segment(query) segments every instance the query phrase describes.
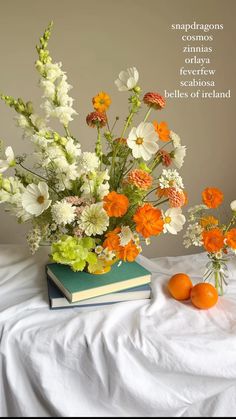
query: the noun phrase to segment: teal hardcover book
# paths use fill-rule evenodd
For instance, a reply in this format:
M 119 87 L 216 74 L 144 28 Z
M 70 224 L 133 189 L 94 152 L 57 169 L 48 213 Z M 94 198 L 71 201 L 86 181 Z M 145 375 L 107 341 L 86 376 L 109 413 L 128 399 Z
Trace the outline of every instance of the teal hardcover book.
M 48 285 L 48 294 L 50 307 L 53 311 L 55 309 L 76 308 L 92 307 L 101 306 L 112 305 L 118 303 L 130 301 L 146 300 L 151 298 L 151 288 L 150 284 L 147 284 L 114 293 L 109 294 L 91 299 L 73 303 L 69 303 L 69 302 L 51 279 L 48 277 L 47 281 Z
M 47 274 L 71 303 L 85 300 L 120 291 L 126 290 L 130 288 L 150 283 L 151 281 L 151 272 L 150 272 L 136 262 L 129 263 L 125 262 L 121 263 L 117 262 L 112 268 L 111 271 L 105 274 L 99 275 L 90 274 L 86 272 L 73 272 L 68 265 L 50 264 L 47 267 Z

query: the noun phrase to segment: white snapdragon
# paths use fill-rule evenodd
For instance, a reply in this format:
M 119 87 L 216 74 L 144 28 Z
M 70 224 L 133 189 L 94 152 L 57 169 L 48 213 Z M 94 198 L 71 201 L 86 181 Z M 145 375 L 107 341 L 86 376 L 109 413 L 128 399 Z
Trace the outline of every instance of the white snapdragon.
M 175 189 L 179 191 L 184 189 L 184 186 L 183 181 L 177 170 L 169 169 L 164 169 L 160 178 L 159 179 L 159 184 L 161 189 L 175 188 Z
M 84 197 L 92 196 L 95 197 L 99 199 L 103 199 L 109 192 L 109 186 L 110 188 L 109 182 L 108 182 L 110 178 L 107 169 L 106 171 L 98 172 L 90 172 L 90 174 L 86 175 L 83 176 L 84 180 L 84 184 L 80 187 Z
M 11 167 L 15 166 L 15 158 L 14 153 L 12 147 L 7 147 L 5 151 L 5 153 L 6 159 L 0 160 L 0 173 L 2 173 L 9 169 Z
M 65 148 L 69 158 L 70 159 L 74 161 L 81 155 L 81 147 L 79 143 L 74 141 L 73 138 L 69 138 L 65 146 Z

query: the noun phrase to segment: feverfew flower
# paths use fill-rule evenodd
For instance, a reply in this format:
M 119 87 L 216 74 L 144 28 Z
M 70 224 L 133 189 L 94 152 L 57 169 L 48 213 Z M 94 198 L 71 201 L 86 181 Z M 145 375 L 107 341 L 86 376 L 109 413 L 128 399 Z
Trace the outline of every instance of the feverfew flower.
M 120 238 L 120 245 L 122 246 L 126 246 L 132 239 L 133 241 L 133 233 L 130 228 L 129 226 L 122 226 L 121 228 L 121 232 L 118 234 Z
M 169 208 L 165 213 L 163 218 L 164 220 L 164 233 L 168 232 L 175 235 L 183 229 L 183 225 L 185 224 L 186 220 L 185 216 L 182 213 L 181 209 L 179 208 Z
M 12 147 L 7 147 L 5 151 L 6 160 L 0 160 L 0 173 L 6 172 L 5 171 L 9 168 L 15 166 L 15 160 L 14 153 Z
M 126 91 L 134 89 L 137 85 L 139 78 L 139 74 L 136 68 L 134 67 L 130 67 L 132 68 L 129 68 L 125 71 L 121 71 L 119 75 L 119 77 L 115 82 L 116 86 L 117 86 L 119 91 Z
M 154 127 L 152 123 L 141 122 L 137 128 L 132 128 L 127 140 L 127 144 L 129 148 L 131 148 L 133 156 L 136 158 L 142 158 L 146 161 L 151 159 L 152 155 L 158 151 L 159 147 L 157 143 L 157 138 L 156 133 Z
M 170 137 L 172 141 L 175 148 L 180 147 L 181 145 L 181 140 L 178 134 L 177 134 L 172 131 L 170 131 Z
M 45 182 L 41 182 L 37 185 L 35 184 L 31 184 L 26 187 L 25 191 L 22 195 L 22 205 L 23 207 L 29 214 L 37 216 L 41 215 L 44 211 L 48 209 L 52 202 L 49 198 L 48 186 Z
M 184 189 L 183 181 L 177 170 L 168 169 L 164 169 L 160 178 L 159 179 L 159 184 L 161 189 L 175 188 L 177 191 L 180 190 Z
M 174 155 L 173 160 L 177 168 L 179 169 L 183 166 L 184 162 L 184 159 L 186 155 L 186 146 L 178 146 L 180 147 L 176 147 L 174 151 Z
M 186 248 L 188 248 L 192 245 L 196 246 L 197 247 L 201 247 L 203 244 L 202 234 L 204 230 L 200 224 L 196 223 L 189 225 L 186 232 L 184 236 L 184 241 L 183 243 Z
M 75 207 L 71 204 L 67 202 L 57 202 L 53 205 L 51 210 L 53 219 L 58 225 L 63 225 L 70 224 L 74 221 L 76 216 Z
M 106 231 L 108 226 L 109 226 L 109 218 L 106 212 L 103 208 L 103 204 L 101 203 L 97 203 L 89 206 L 84 209 L 81 215 L 79 226 L 85 233 L 85 234 L 89 236 L 93 236 L 101 234 Z

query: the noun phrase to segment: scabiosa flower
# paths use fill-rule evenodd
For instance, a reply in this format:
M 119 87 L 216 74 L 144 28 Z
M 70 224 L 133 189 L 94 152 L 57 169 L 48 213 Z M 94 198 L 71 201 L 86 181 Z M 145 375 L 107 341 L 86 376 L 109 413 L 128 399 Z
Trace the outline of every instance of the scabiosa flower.
M 154 108 L 155 109 L 160 110 L 164 108 L 166 103 L 165 99 L 160 95 L 161 94 L 149 92 L 144 95 L 143 102 L 150 107 Z
M 184 206 L 186 202 L 186 198 L 185 194 L 182 190 L 178 190 L 174 188 L 169 188 L 167 192 L 167 195 L 169 199 L 169 203 L 172 208 L 180 208 Z
M 152 176 L 143 170 L 139 169 L 134 169 L 128 174 L 127 181 L 128 184 L 134 185 L 138 188 L 145 190 L 149 189 L 152 186 L 153 180 Z
M 62 202 L 57 201 L 52 207 L 52 211 L 51 209 L 53 219 L 58 225 L 62 225 L 71 224 L 75 219 L 76 214 L 75 211 L 75 207 L 73 207 L 71 203 L 60 201 Z
M 96 127 L 101 128 L 105 126 L 107 122 L 107 118 L 105 114 L 101 112 L 96 111 L 91 113 L 87 116 L 86 121 L 88 125 L 89 126 L 94 128 Z
M 158 153 L 158 156 L 162 157 L 161 158 L 162 163 L 165 167 L 169 167 L 170 166 L 172 162 L 172 158 L 171 157 L 169 152 L 168 154 L 168 152 L 164 150 L 160 150 Z

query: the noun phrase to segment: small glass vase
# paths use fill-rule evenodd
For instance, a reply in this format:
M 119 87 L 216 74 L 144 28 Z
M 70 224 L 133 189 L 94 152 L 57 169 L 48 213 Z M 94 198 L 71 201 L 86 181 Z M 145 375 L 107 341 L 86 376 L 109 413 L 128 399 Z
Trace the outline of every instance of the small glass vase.
M 227 263 L 230 259 L 226 257 L 221 257 L 217 258 L 217 256 L 213 256 L 208 254 L 208 258 L 210 259 L 206 266 L 206 271 L 204 275 L 204 279 L 205 281 L 214 282 L 214 284 L 219 296 L 223 296 L 225 292 L 226 287 L 228 284 L 228 268 Z

